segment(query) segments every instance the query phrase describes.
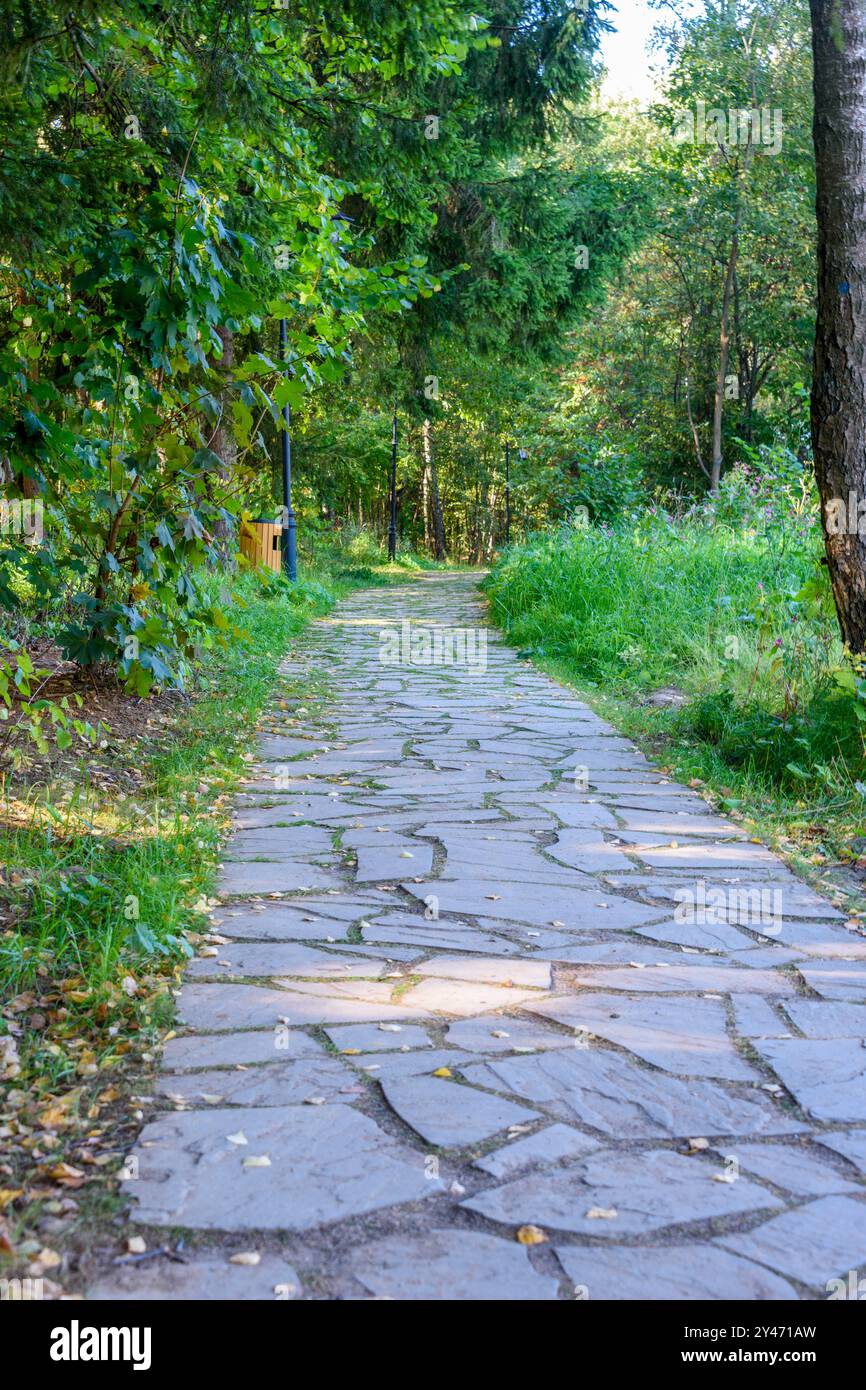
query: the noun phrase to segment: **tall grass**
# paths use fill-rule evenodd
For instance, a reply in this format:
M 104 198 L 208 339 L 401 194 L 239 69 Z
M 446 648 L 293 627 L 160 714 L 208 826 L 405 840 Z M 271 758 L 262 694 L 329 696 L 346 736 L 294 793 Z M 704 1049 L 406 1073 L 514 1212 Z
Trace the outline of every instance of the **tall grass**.
M 687 525 L 676 528 L 660 524 L 654 527 L 623 525 L 617 529 L 562 529 L 532 538 L 526 546 L 507 552 L 487 583 L 495 613 L 515 643 L 538 653 L 567 658 L 576 675 L 587 681 L 633 689 L 669 684 L 702 685 L 716 677 L 732 636 L 737 636 L 745 667 L 755 645 L 755 611 L 767 591 L 800 591 L 814 564 L 810 549 L 789 547 L 780 555 L 763 538 Z
M 486 582 L 493 614 L 514 644 L 590 693 L 610 702 L 608 709 L 637 736 L 644 734 L 659 741 L 657 749 L 676 759 L 678 771 L 704 779 L 728 804 L 784 819 L 824 818 L 836 852 L 862 827 L 866 792 L 866 684 L 861 667 L 844 654 L 813 530 L 788 517 L 765 529 L 727 524 L 703 515 L 679 520 L 645 514 L 641 519 L 609 527 L 563 528 L 539 535 L 505 553 Z M 677 687 L 678 707 L 661 710 L 650 707 L 661 687 Z

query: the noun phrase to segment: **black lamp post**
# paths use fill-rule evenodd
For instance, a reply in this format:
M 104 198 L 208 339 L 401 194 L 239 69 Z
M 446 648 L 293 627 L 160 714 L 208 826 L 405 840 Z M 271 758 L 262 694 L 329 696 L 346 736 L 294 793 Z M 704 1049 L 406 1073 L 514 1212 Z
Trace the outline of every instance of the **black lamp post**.
M 395 392 L 393 415 L 392 440 L 392 448 L 389 495 L 390 507 L 390 515 L 388 537 L 388 556 L 390 561 L 394 561 L 396 557 L 397 533 L 397 516 L 396 471 L 398 434 L 397 415 L 397 396 Z
M 505 535 L 506 545 L 510 544 L 511 515 L 510 500 L 510 441 L 506 437 L 506 472 L 505 495 Z
M 283 529 L 284 533 L 283 556 L 283 568 L 287 578 L 292 582 L 297 579 L 296 521 L 291 502 L 291 456 L 290 427 L 291 417 L 289 403 L 283 406 L 283 418 L 285 427 L 281 433 L 283 497 Z M 286 318 L 281 318 L 279 334 L 281 361 L 288 363 Z M 289 375 L 287 365 L 285 375 Z

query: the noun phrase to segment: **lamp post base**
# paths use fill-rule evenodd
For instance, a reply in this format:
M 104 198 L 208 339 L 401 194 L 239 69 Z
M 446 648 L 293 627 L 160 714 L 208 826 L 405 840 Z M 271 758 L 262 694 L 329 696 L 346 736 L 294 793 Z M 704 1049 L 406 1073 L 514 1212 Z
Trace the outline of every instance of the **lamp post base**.
M 296 524 L 294 513 L 290 513 L 285 523 L 284 534 L 283 564 L 284 572 L 288 580 L 295 582 L 297 578 Z

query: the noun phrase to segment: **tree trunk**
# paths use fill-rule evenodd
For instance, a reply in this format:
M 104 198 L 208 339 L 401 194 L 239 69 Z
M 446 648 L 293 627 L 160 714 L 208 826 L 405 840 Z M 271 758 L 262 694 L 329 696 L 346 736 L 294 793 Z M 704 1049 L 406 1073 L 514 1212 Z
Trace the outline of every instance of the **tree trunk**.
M 714 402 L 712 445 L 712 458 L 710 476 L 710 491 L 715 494 L 718 490 L 722 467 L 722 428 L 726 381 L 730 356 L 730 312 L 737 265 L 739 242 L 739 205 L 734 226 L 723 291 L 719 362 Z
M 422 466 L 422 497 L 423 533 L 425 550 L 429 551 L 431 547 L 430 504 L 430 471 L 426 451 Z M 423 445 L 426 450 L 430 440 L 424 441 L 422 436 Z M 425 422 L 425 426 L 430 422 Z
M 488 496 L 487 521 L 487 534 L 484 549 L 484 557 L 488 562 L 492 557 L 496 544 L 496 511 L 498 504 L 498 494 L 496 486 L 492 485 L 489 490 Z
M 229 390 L 222 390 L 219 394 L 221 413 L 220 420 L 212 436 L 210 447 L 223 463 L 218 473 L 223 485 L 230 483 L 237 458 L 237 444 L 234 434 L 230 411 L 231 399 Z M 221 518 L 216 518 L 214 526 L 214 536 L 218 540 L 222 563 L 232 569 L 236 566 L 231 541 L 232 527 Z M 234 365 L 234 341 L 232 331 L 224 327 L 217 327 L 217 333 L 221 341 L 223 350 L 218 369 L 222 376 L 230 379 Z
M 826 556 L 843 638 L 854 653 L 866 651 L 866 536 L 858 534 L 859 505 L 866 496 L 866 19 L 862 0 L 811 0 L 815 103 L 813 132 L 816 160 L 818 241 L 818 300 L 811 411 L 813 454 L 822 507 Z
M 438 485 L 438 477 L 432 445 L 432 432 L 430 418 L 425 416 L 422 429 L 422 447 L 425 472 L 429 474 L 430 495 L 432 506 L 432 522 L 434 555 L 437 560 L 444 560 L 446 551 L 444 520 Z

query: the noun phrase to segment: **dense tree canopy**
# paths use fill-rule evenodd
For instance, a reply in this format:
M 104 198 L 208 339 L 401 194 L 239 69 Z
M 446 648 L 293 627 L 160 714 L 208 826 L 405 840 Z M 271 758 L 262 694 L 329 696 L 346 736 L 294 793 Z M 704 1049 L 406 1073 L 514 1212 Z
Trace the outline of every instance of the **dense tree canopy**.
M 232 622 L 196 581 L 215 553 L 231 553 L 240 516 L 280 506 L 277 436 L 290 406 L 302 532 L 386 522 L 392 405 L 399 411 L 399 521 L 403 543 L 481 561 L 503 543 L 505 440 L 513 444 L 512 506 L 517 532 L 576 513 L 608 521 L 657 492 L 688 499 L 715 492 L 735 464 L 770 459 L 790 477 L 808 458 L 805 400 L 814 322 L 815 243 L 809 21 L 805 0 L 709 0 L 701 7 L 658 7 L 665 77 L 649 107 L 602 97 L 599 40 L 615 13 L 605 0 L 504 0 L 482 16 L 466 3 L 320 5 L 303 0 L 19 3 L 1 18 L 3 143 L 0 149 L 0 449 L 7 497 L 41 502 L 45 524 L 39 546 L 7 532 L 0 605 L 9 612 L 53 601 L 65 651 L 84 662 L 112 659 L 135 690 L 183 678 L 191 658 Z M 287 362 L 279 360 L 277 321 L 288 326 Z

